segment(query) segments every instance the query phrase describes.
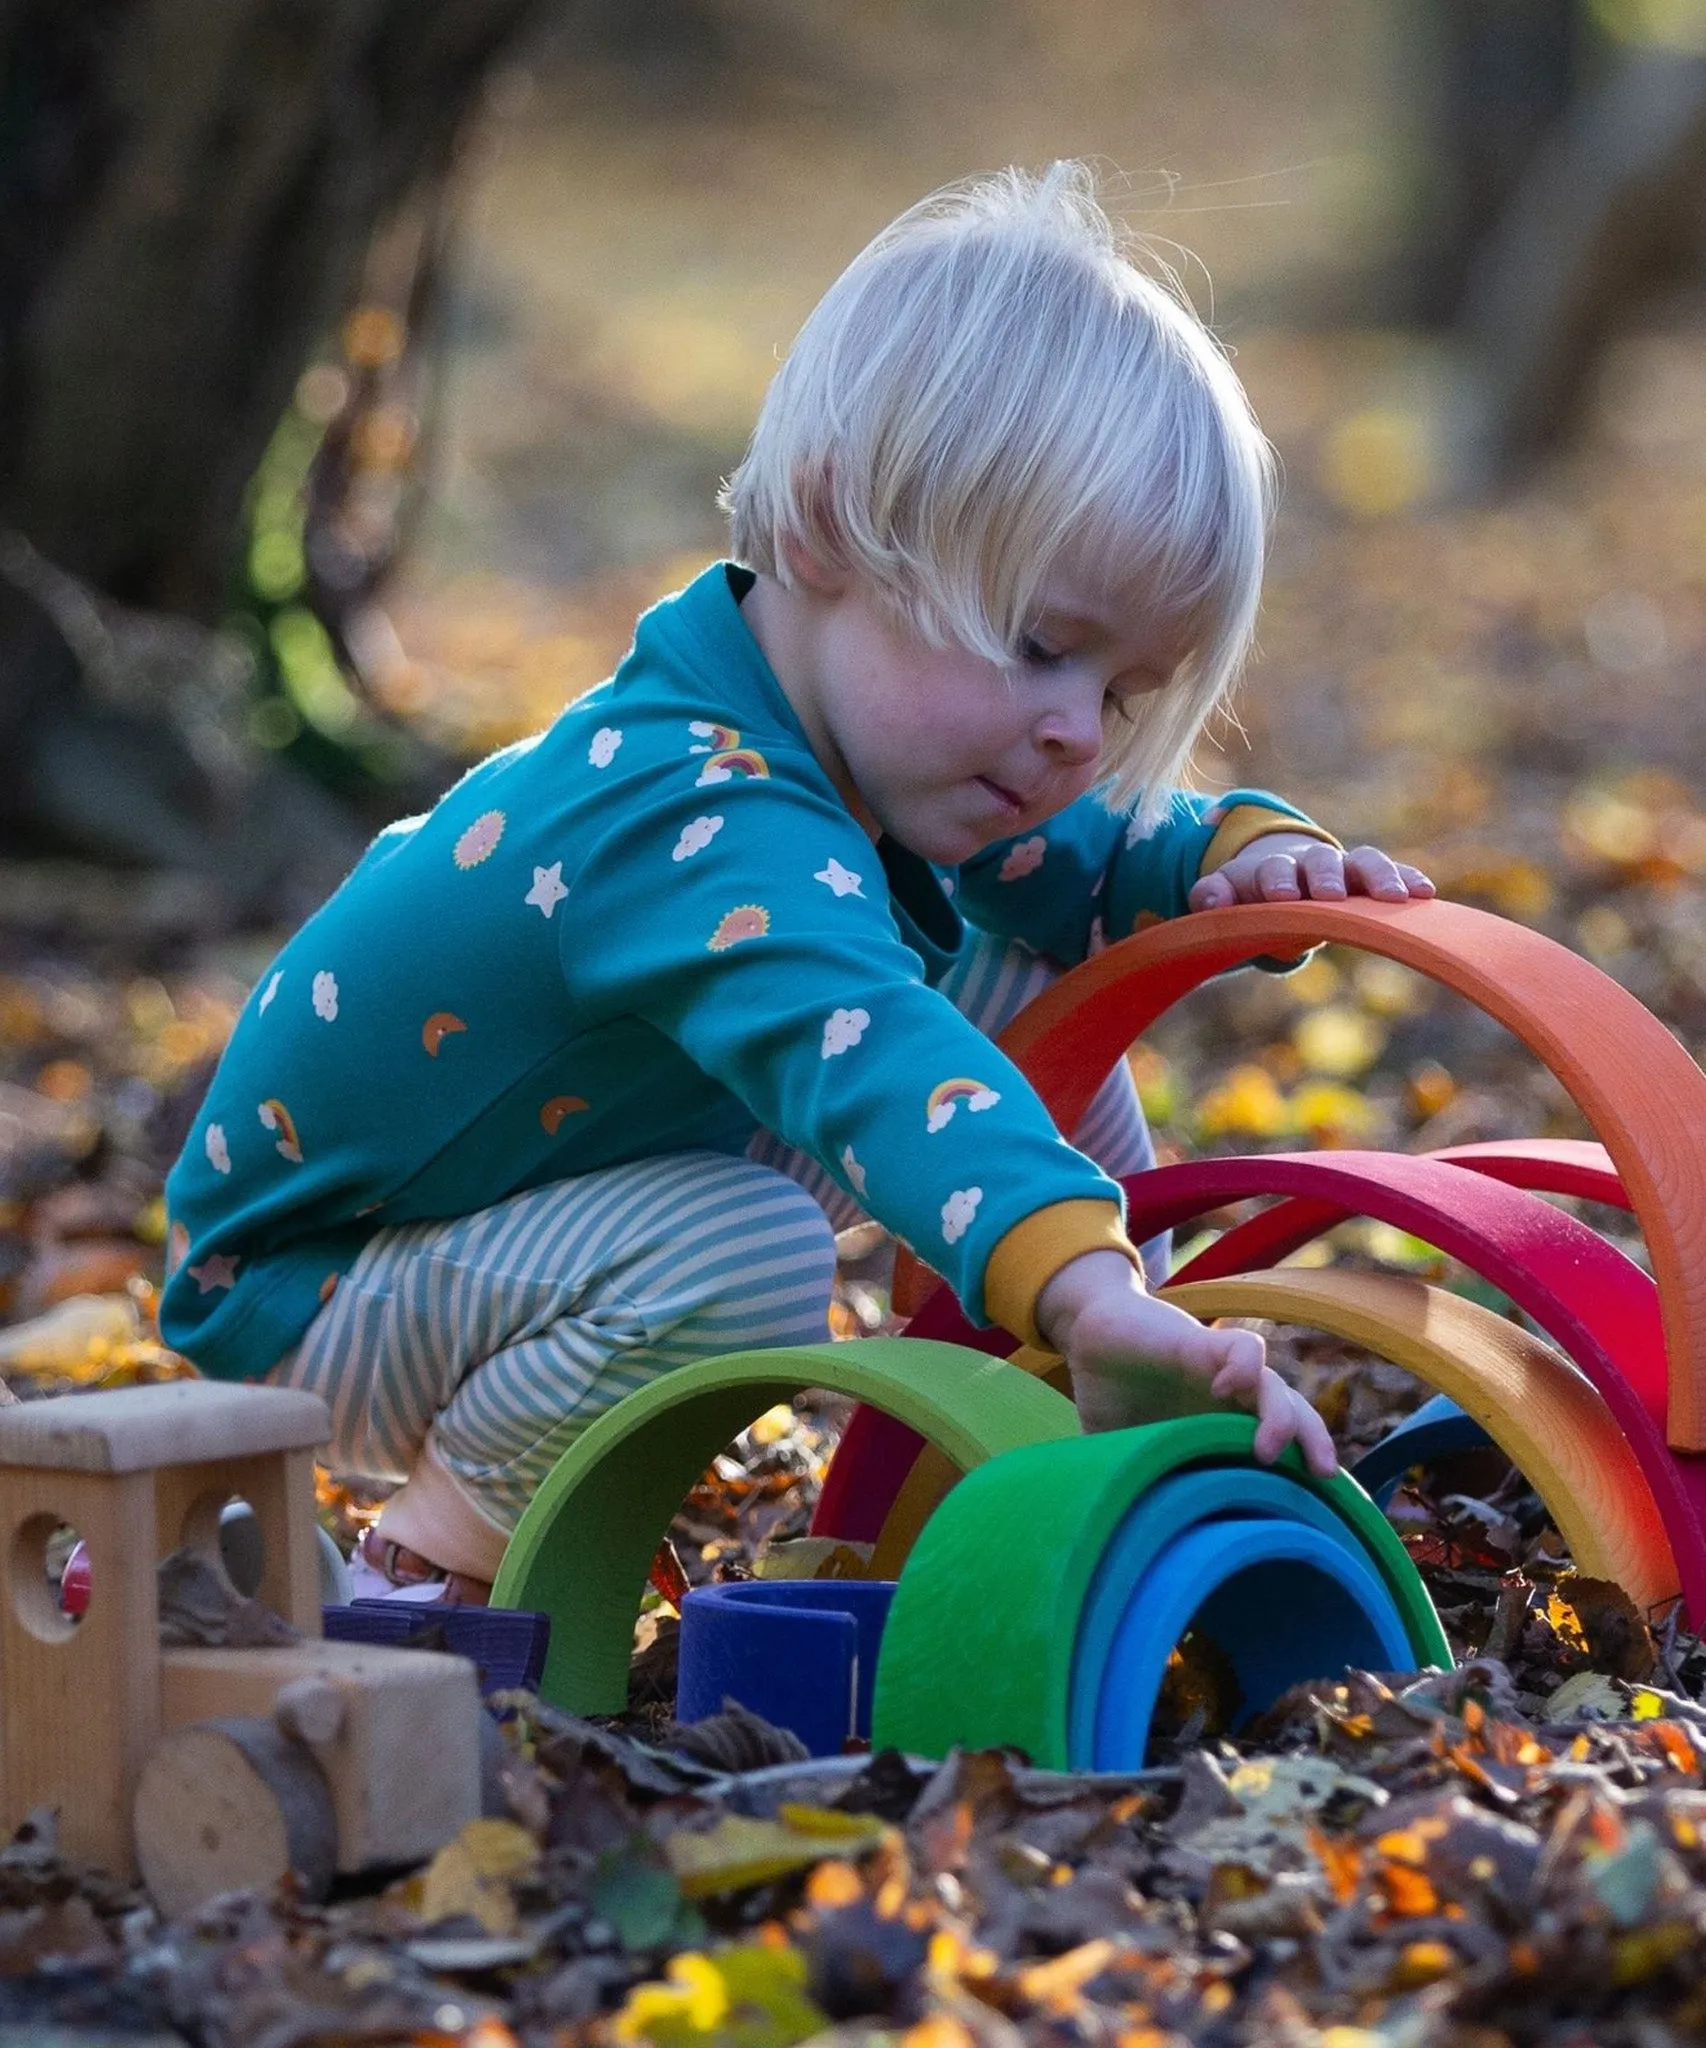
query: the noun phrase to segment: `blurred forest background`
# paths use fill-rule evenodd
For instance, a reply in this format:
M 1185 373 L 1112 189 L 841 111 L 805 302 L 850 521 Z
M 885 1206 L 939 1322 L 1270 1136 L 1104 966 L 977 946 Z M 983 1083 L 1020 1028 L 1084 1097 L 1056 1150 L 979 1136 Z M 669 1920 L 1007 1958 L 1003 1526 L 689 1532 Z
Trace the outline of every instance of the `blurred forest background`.
M 715 499 L 779 353 L 818 293 L 883 221 L 938 182 L 984 168 L 1084 154 L 1229 344 L 1286 468 L 1260 658 L 1205 774 L 1273 782 L 1354 838 L 1379 838 L 1429 866 L 1445 890 L 1550 928 L 1629 984 L 1698 1052 L 1706 1042 L 1706 721 L 1699 704 L 1706 601 L 1706 0 L 860 0 L 93 0 L 78 9 L 0 0 L 0 1289 L 13 1319 L 130 1284 L 121 1332 L 145 1344 L 163 1176 L 236 1009 L 279 936 L 335 884 L 377 822 L 428 802 L 468 758 L 544 723 L 620 656 L 637 610 L 720 550 Z M 1573 1126 L 1563 1100 L 1479 1018 L 1392 967 L 1326 957 L 1303 976 L 1206 992 L 1135 1057 L 1166 1146 L 1313 1140 L 1424 1143 Z
M 823 287 L 895 211 L 952 177 L 1082 154 L 1227 341 L 1285 467 L 1260 656 L 1203 776 L 1273 784 L 1352 839 L 1377 839 L 1428 867 L 1444 891 L 1544 929 L 1596 960 L 1706 1054 L 1706 0 L 75 0 L 0 0 L 0 1399 L 177 1376 L 152 1319 L 166 1229 L 160 1189 L 239 1009 L 283 936 L 336 884 L 379 823 L 429 803 L 474 756 L 543 725 L 621 656 L 637 611 L 721 551 L 715 500 L 781 350 Z M 1171 1821 L 1142 1796 L 1025 1808 L 1004 1762 L 961 1758 L 874 1863 L 875 1909 L 839 1859 L 790 1924 L 836 2014 L 895 2013 L 908 2043 L 1034 2039 L 1440 2041 L 1423 2012 L 1377 2030 L 1383 2000 L 1417 1992 L 1462 2044 L 1700 2039 L 1702 1646 L 1669 1622 L 1658 1644 L 1617 1589 L 1563 1580 L 1564 1544 L 1518 1473 L 1493 1454 L 1393 1507 L 1468 1667 L 1396 1698 L 1370 1677 L 1267 1724 L 1277 1748 L 1336 1749 L 1333 1830 L 1311 1771 L 1239 1795 L 1199 1754 Z M 527 1823 L 551 1848 L 543 1865 L 460 1863 L 459 1887 L 319 1910 L 281 1895 L 160 1947 L 108 1887 L 80 1905 L 37 1834 L 6 1852 L 0 2005 L 112 1990 L 126 2039 L 156 2005 L 197 2040 L 799 2040 L 821 2020 L 776 1920 L 728 2032 L 714 1963 L 690 1952 L 670 1987 L 643 1981 L 706 1929 L 637 1831 L 661 1784 L 653 1754 L 566 1739 L 542 1720 Z M 1162 1153 L 1584 1134 L 1555 1082 L 1481 1013 L 1389 962 L 1327 950 L 1290 977 L 1227 976 L 1180 1005 L 1130 1056 Z M 741 1573 L 806 1525 L 839 1411 L 808 1399 L 762 1417 L 687 1500 L 672 1537 L 688 1578 Z M 1408 1376 L 1321 1336 L 1275 1342 L 1352 1459 L 1420 1398 Z M 1510 1307 L 1415 1239 L 1357 1221 L 1307 1255 L 1406 1268 Z M 880 1245 L 847 1250 L 832 1321 L 843 1337 L 890 1327 Z M 1124 1959 L 1149 2004 L 1089 2009 L 1141 1875 L 1156 1903 Z M 626 1843 L 592 1916 L 558 1902 L 587 1843 Z M 751 1933 L 767 1900 L 740 1846 L 710 1925 Z M 644 1617 L 634 1702 L 671 1698 L 667 1634 Z M 346 1543 L 379 1497 L 327 1482 L 322 1516 Z M 1360 1949 L 1351 1897 L 1392 1907 Z M 1638 1259 L 1628 1217 L 1594 1215 Z

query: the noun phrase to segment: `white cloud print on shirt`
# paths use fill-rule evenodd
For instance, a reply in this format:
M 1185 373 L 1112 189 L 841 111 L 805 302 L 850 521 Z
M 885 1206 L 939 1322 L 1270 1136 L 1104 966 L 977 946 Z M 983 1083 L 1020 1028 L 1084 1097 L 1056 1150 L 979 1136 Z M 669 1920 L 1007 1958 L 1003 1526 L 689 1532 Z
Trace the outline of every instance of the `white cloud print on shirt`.
M 823 1024 L 822 1058 L 826 1060 L 841 1054 L 860 1042 L 871 1021 L 869 1012 L 862 1008 L 837 1008 Z
M 1006 855 L 999 870 L 998 880 L 1009 882 L 1034 873 L 1043 863 L 1047 849 L 1047 840 L 1039 834 L 1014 844 Z
M 682 862 L 702 851 L 722 828 L 726 820 L 720 815 L 703 815 L 694 819 L 682 828 L 672 852 L 672 860 Z
M 957 1243 L 972 1223 L 983 1196 L 981 1186 L 954 1190 L 941 1209 L 942 1233 L 945 1241 L 950 1245 Z
M 934 1134 L 949 1125 L 962 1103 L 969 1113 L 980 1113 L 998 1104 L 1001 1099 L 999 1092 L 974 1081 L 960 1079 L 942 1083 L 932 1091 L 927 1103 L 927 1131 Z

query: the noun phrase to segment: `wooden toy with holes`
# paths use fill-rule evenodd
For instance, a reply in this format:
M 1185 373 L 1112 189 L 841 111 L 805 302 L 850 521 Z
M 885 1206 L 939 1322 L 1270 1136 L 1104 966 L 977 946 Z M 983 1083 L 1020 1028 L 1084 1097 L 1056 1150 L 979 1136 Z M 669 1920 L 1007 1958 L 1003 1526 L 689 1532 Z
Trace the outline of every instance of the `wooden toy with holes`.
M 309 1897 L 324 1891 L 336 1873 L 423 1859 L 480 1813 L 480 1703 L 475 1666 L 460 1657 L 323 1640 L 312 1483 L 313 1450 L 330 1435 L 325 1403 L 304 1391 L 186 1382 L 48 1399 L 0 1409 L 0 1499 L 4 1512 L 4 1597 L 0 1601 L 0 1825 L 12 1831 L 33 1808 L 56 1808 L 64 1853 L 144 1880 L 162 1911 L 175 1914 L 229 1888 L 269 1884 L 291 1870 Z M 259 1602 L 293 1626 L 301 1640 L 271 1648 L 161 1647 L 157 1562 L 187 1545 L 220 1572 L 219 1512 L 234 1495 L 252 1504 L 263 1552 Z M 48 1555 L 69 1528 L 87 1545 L 92 1595 L 81 1616 L 63 1612 Z

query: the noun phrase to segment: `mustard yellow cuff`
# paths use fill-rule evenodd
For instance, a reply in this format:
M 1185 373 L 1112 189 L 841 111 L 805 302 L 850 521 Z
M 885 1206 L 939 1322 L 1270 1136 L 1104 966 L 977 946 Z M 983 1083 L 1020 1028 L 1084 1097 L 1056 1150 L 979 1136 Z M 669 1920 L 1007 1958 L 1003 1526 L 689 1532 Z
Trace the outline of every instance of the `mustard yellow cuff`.
M 1333 834 L 1311 822 L 1293 818 L 1260 805 L 1240 804 L 1227 813 L 1204 852 L 1199 869 L 1199 879 L 1224 865 L 1257 839 L 1273 834 L 1282 833 L 1318 840 L 1343 850 L 1342 844 Z
M 989 1258 L 984 1281 L 984 1305 L 990 1319 L 1031 1346 L 1043 1341 L 1035 1321 L 1035 1303 L 1047 1284 L 1066 1263 L 1090 1251 L 1117 1250 L 1141 1271 L 1140 1255 L 1125 1235 L 1118 1204 L 1095 1198 L 1079 1198 L 1052 1204 L 1025 1217 L 1000 1239 Z

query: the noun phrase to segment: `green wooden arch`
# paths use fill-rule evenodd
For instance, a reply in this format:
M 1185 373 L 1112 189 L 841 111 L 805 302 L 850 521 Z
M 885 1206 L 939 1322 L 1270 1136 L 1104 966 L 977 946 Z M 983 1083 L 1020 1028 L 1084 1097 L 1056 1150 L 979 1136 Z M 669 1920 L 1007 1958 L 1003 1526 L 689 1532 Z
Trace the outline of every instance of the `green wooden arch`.
M 674 1370 L 617 1403 L 565 1452 L 530 1502 L 505 1553 L 491 1596 L 494 1606 L 546 1611 L 552 1620 L 551 1644 L 540 1689 L 545 1699 L 575 1714 L 618 1713 L 626 1704 L 632 1631 L 652 1559 L 681 1501 L 720 1450 L 768 1408 L 810 1388 L 848 1395 L 907 1422 L 963 1472 L 1015 1447 L 1079 1435 L 1076 1411 L 1064 1396 L 1009 1363 L 959 1346 L 892 1338 L 732 1353 Z

